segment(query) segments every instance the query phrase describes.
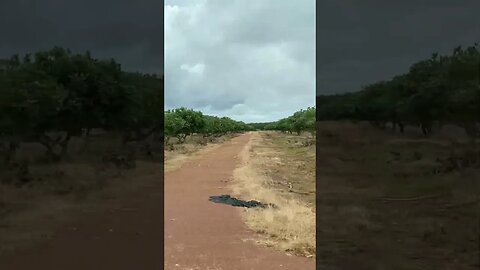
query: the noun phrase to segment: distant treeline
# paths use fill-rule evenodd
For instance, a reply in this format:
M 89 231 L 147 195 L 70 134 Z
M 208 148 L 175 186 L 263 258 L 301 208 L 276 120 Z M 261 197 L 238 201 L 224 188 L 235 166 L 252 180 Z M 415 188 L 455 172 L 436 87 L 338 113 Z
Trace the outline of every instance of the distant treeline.
M 13 158 L 15 151 L 22 142 L 37 142 L 45 146 L 47 155 L 58 158 L 65 154 L 70 140 L 73 136 L 86 136 L 95 128 L 118 132 L 123 135 L 123 142 L 141 140 L 156 132 L 161 132 L 163 123 L 163 76 L 127 72 L 114 60 L 101 60 L 93 58 L 88 51 L 84 53 L 73 53 L 66 49 L 56 47 L 48 50 L 22 56 L 14 55 L 9 59 L 0 61 L 0 148 L 3 152 L 6 162 Z
M 437 53 L 433 54 L 430 58 L 413 64 L 407 73 L 397 76 L 390 80 L 377 82 L 363 87 L 361 91 L 337 95 L 317 96 L 317 117 L 318 121 L 333 120 L 349 120 L 368 121 L 373 125 L 380 128 L 385 128 L 387 123 L 391 123 L 393 128 L 398 127 L 402 133 L 406 125 L 412 125 L 420 127 L 425 135 L 431 134 L 435 123 L 440 125 L 453 124 L 464 128 L 472 140 L 479 136 L 480 108 L 480 53 L 478 44 L 466 48 L 456 47 L 450 55 L 441 56 Z
M 220 137 L 229 133 L 235 133 L 253 130 L 251 126 L 243 122 L 234 120 L 228 117 L 221 117 L 205 115 L 200 111 L 196 111 L 192 109 L 182 107 L 176 109 L 165 111 L 165 117 L 164 130 L 165 142 L 169 142 L 170 138 L 176 137 L 180 143 L 183 143 L 187 137 L 193 134 L 199 134 L 206 138 Z
M 249 123 L 250 126 L 255 130 L 264 130 L 267 125 L 274 123 L 275 122 L 261 122 L 257 123 Z
M 168 143 L 172 137 L 176 137 L 180 143 L 183 143 L 188 136 L 195 134 L 201 135 L 205 138 L 210 138 L 219 137 L 231 133 L 235 133 L 258 130 L 275 130 L 292 133 L 294 132 L 299 133 L 303 131 L 308 131 L 315 134 L 315 108 L 309 108 L 305 110 L 301 110 L 288 117 L 275 122 L 257 123 L 245 123 L 241 121 L 236 121 L 228 117 L 221 117 L 205 115 L 200 111 L 195 110 L 182 107 L 176 109 L 165 111 L 165 122 L 164 129 L 165 141 Z

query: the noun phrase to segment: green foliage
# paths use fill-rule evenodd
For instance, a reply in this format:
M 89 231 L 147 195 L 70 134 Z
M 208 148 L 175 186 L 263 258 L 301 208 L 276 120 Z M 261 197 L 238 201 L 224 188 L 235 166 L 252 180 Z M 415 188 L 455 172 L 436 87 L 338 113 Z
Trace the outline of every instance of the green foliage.
M 55 46 L 53 49 L 36 53 L 32 55 L 28 54 L 23 57 L 16 55 L 10 59 L 0 61 L 0 141 L 39 141 L 52 153 L 53 146 L 59 144 L 65 153 L 69 138 L 82 134 L 82 130 L 95 128 L 112 129 L 129 135 L 128 140 L 140 139 L 145 134 L 144 130 L 161 130 L 163 107 L 163 79 L 155 76 L 136 73 L 129 73 L 122 71 L 121 66 L 113 60 L 100 60 L 92 58 L 89 52 L 82 54 L 74 54 L 68 50 Z M 63 133 L 63 139 L 52 138 L 47 134 L 52 132 Z M 132 131 L 137 136 L 132 136 Z
M 169 139 L 169 138 L 178 136 L 187 127 L 187 123 L 185 120 L 175 113 L 171 111 L 167 111 L 166 113 L 165 111 L 164 122 L 164 135 L 166 139 L 167 143 Z
M 167 111 L 165 114 L 165 126 L 170 128 L 168 136 L 172 135 L 177 137 L 182 144 L 185 141 L 186 137 L 192 134 L 202 132 L 205 125 L 205 121 L 203 113 L 182 107 L 183 108 L 178 108 L 171 111 Z M 174 129 L 169 127 L 177 126 Z M 175 131 L 171 134 L 170 131 Z M 173 122 L 167 122 L 168 121 L 175 121 Z M 166 116 L 170 116 L 167 118 Z M 174 122 L 179 121 L 180 122 Z
M 249 124 L 252 130 L 264 130 L 266 126 L 271 124 L 274 122 L 266 122 L 262 123 L 251 123 Z
M 456 48 L 451 55 L 441 56 L 433 54 L 431 58 L 413 64 L 407 73 L 393 78 L 392 80 L 379 82 L 365 86 L 361 91 L 331 96 L 317 96 L 317 105 L 319 109 L 317 117 L 319 121 L 328 120 L 359 120 L 370 121 L 373 125 L 384 128 L 387 122 L 399 125 L 402 131 L 405 124 L 421 126 L 426 136 L 431 133 L 431 127 L 434 122 L 455 124 L 465 127 L 472 136 L 479 133 L 478 126 L 480 115 L 480 51 L 477 44 L 464 49 L 460 47 Z
M 165 136 L 168 141 L 170 137 L 177 137 L 180 143 L 184 142 L 187 136 L 194 134 L 201 134 L 205 137 L 216 137 L 224 135 L 228 133 L 243 132 L 243 131 L 252 130 L 250 126 L 242 122 L 233 120 L 227 117 L 222 117 L 222 118 L 215 116 L 203 115 L 203 113 L 182 107 L 172 110 L 165 111 Z
M 308 131 L 312 133 L 312 136 L 315 132 L 316 125 L 316 111 L 315 107 L 310 107 L 305 110 L 301 110 L 296 112 L 292 115 L 288 117 L 272 123 L 265 125 L 264 130 L 275 130 L 284 132 L 288 132 L 290 133 L 295 132 L 299 134 L 304 131 Z

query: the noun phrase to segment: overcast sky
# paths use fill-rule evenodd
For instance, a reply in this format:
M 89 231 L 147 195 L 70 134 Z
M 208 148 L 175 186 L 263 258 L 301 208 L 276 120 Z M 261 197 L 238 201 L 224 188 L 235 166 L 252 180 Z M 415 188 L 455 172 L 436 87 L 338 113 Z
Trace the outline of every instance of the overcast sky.
M 162 1 L 156 0 L 102 0 L 98 1 L 90 0 L 0 0 L 0 58 L 9 57 L 16 53 L 34 52 L 51 48 L 56 45 L 78 51 L 90 50 L 94 57 L 105 58 L 115 58 L 128 70 L 152 73 L 161 73 L 163 64 L 163 16 L 163 8 Z
M 450 53 L 454 47 L 461 45 L 468 46 L 480 41 L 480 0 L 406 0 L 396 1 L 374 0 L 322 0 L 317 2 L 318 7 L 317 50 L 317 75 L 318 79 L 317 94 L 329 94 L 360 90 L 361 86 L 378 80 L 389 79 L 396 75 L 402 74 L 408 71 L 409 66 L 415 62 L 430 57 L 433 52 Z
M 290 115 L 296 111 L 315 104 L 315 19 L 314 0 L 165 0 L 165 104 L 167 109 L 183 106 L 202 111 L 207 114 L 220 115 L 247 122 L 260 122 L 276 120 Z

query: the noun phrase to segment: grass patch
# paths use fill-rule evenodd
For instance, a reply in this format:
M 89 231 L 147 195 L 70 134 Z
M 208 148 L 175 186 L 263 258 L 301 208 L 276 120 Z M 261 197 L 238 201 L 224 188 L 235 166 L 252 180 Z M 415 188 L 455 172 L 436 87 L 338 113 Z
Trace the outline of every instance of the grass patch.
M 246 223 L 254 231 L 264 234 L 266 237 L 259 241 L 261 244 L 293 253 L 297 255 L 311 257 L 315 257 L 315 210 L 308 198 L 312 197 L 310 193 L 306 196 L 301 196 L 293 192 L 288 192 L 288 187 L 273 180 L 272 176 L 280 174 L 284 167 L 298 173 L 295 178 L 289 179 L 292 175 L 284 175 L 281 181 L 300 183 L 300 176 L 305 178 L 305 171 L 297 166 L 291 165 L 286 166 L 278 153 L 282 153 L 286 156 L 292 156 L 292 152 L 282 152 L 290 145 L 281 140 L 265 144 L 269 139 L 265 137 L 267 133 L 252 133 L 252 139 L 241 154 L 242 166 L 236 169 L 234 173 L 234 183 L 232 187 L 234 193 L 242 197 L 276 205 L 276 208 L 256 209 L 247 209 L 242 213 Z M 304 190 L 312 191 L 310 184 L 296 186 Z M 309 181 L 314 183 L 314 179 Z
M 106 197 L 114 198 L 126 193 L 131 192 L 145 184 L 155 183 L 163 172 L 161 164 L 163 157 L 161 142 L 152 138 L 143 142 L 132 142 L 122 147 L 120 137 L 109 133 L 102 132 L 92 135 L 87 145 L 82 138 L 73 138 L 69 144 L 68 155 L 61 161 L 49 161 L 44 158 L 45 149 L 39 143 L 23 143 L 12 163 L 7 166 L 3 164 L 0 170 L 0 240 L 2 244 L 0 248 L 0 254 L 11 252 L 19 248 L 27 248 L 36 243 L 48 239 L 56 229 L 72 219 L 86 208 L 99 211 L 107 206 Z M 131 167 L 125 167 L 123 163 L 110 159 L 114 157 L 120 157 L 121 162 L 130 151 L 136 152 L 133 156 L 124 161 L 130 163 Z
M 460 143 L 451 146 L 448 129 L 430 138 L 424 138 L 414 129 L 403 135 L 386 130 L 377 130 L 363 123 L 322 122 L 318 124 L 319 136 L 317 142 L 319 150 L 318 187 L 319 223 L 319 234 L 321 255 L 318 259 L 322 264 L 341 269 L 474 269 L 478 266 L 478 218 L 480 206 L 477 202 L 480 191 L 480 168 L 473 166 L 443 173 L 434 173 L 442 164 L 437 160 L 447 158 L 454 152 L 468 151 L 468 145 Z M 462 141 L 462 137 L 454 137 L 458 141 Z
M 178 169 L 186 162 L 198 156 L 206 153 L 219 147 L 224 142 L 233 138 L 238 135 L 234 134 L 229 134 L 221 137 L 211 138 L 210 140 L 206 140 L 200 135 L 193 135 L 187 138 L 183 144 L 180 144 L 176 138 L 171 138 L 169 144 L 165 145 L 164 160 L 164 167 L 166 172 Z

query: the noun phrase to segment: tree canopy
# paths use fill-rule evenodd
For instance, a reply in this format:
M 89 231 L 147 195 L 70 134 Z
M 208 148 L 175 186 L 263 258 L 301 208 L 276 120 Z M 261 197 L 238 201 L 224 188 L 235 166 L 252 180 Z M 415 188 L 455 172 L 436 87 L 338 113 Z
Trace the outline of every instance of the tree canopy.
M 53 146 L 60 146 L 65 153 L 70 137 L 80 135 L 83 131 L 98 128 L 124 133 L 124 140 L 128 141 L 141 139 L 151 132 L 161 130 L 163 114 L 163 76 L 127 72 L 122 70 L 121 65 L 112 59 L 102 60 L 93 58 L 89 52 L 75 54 L 65 48 L 55 47 L 49 50 L 23 56 L 15 55 L 9 59 L 0 61 L 0 141 L 18 144 L 25 140 L 41 142 L 46 148 L 49 154 L 54 155 Z M 50 136 L 53 131 L 63 135 L 55 138 Z
M 236 121 L 230 118 L 205 115 L 202 112 L 182 107 L 172 110 L 165 111 L 165 119 L 164 128 L 165 136 L 167 141 L 172 137 L 176 137 L 182 143 L 184 142 L 186 137 L 195 134 L 200 134 L 204 137 L 216 137 L 231 133 L 247 131 L 252 130 L 252 126 L 240 121 Z
M 264 127 L 265 130 L 274 130 L 291 133 L 295 132 L 299 134 L 304 131 L 308 131 L 314 134 L 316 127 L 316 111 L 315 107 L 308 107 L 310 108 L 300 110 L 296 112 L 292 115 L 288 117 L 266 125 Z
M 360 91 L 337 95 L 325 96 L 317 96 L 317 104 L 318 108 L 317 117 L 319 121 L 330 120 L 357 120 L 370 121 L 373 125 L 383 128 L 389 122 L 395 126 L 399 126 L 401 131 L 406 124 L 420 126 L 426 135 L 430 135 L 433 122 L 456 124 L 463 127 L 472 138 L 479 135 L 478 125 L 480 116 L 480 52 L 478 44 L 466 48 L 456 47 L 450 55 L 440 56 L 437 52 L 428 59 L 420 61 L 412 65 L 407 73 L 395 77 L 387 81 L 376 82 L 363 87 Z

